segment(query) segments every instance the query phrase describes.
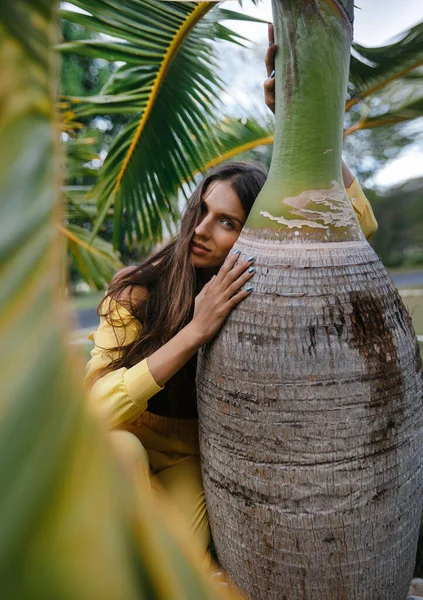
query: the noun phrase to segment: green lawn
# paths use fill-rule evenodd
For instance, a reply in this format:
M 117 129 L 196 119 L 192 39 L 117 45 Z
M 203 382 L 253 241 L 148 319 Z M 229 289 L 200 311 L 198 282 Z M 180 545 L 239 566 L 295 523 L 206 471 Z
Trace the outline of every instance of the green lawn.
M 403 296 L 403 301 L 409 312 L 411 316 L 415 330 L 417 335 L 423 335 L 423 289 L 422 291 L 422 296 Z M 400 293 L 403 290 L 399 289 Z
M 96 308 L 101 300 L 104 296 L 104 291 L 93 291 L 87 293 L 76 295 L 71 298 L 71 303 L 72 309 L 76 311 L 91 308 Z

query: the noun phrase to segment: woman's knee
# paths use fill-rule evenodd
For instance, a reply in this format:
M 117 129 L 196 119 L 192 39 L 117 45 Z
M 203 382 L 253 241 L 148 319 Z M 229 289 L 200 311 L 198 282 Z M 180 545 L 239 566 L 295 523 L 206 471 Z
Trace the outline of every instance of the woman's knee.
M 125 430 L 116 430 L 109 432 L 110 440 L 117 453 L 129 468 L 138 470 L 140 467 L 149 470 L 149 458 L 147 453 L 142 444 L 136 436 L 130 432 Z

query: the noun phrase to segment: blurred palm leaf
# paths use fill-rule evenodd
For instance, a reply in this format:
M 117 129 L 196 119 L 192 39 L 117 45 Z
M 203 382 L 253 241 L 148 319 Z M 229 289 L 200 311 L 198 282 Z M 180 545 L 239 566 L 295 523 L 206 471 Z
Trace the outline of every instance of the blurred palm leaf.
M 410 85 L 403 81 L 396 81 L 391 83 L 375 97 L 371 97 L 371 102 L 362 107 L 362 110 L 356 123 L 348 127 L 345 131 L 345 135 L 349 135 L 360 129 L 370 129 L 380 127 L 390 126 L 414 120 L 423 116 L 423 103 L 422 80 L 414 84 Z
M 96 205 L 94 200 L 87 198 L 87 195 L 92 186 L 78 186 L 65 186 L 61 189 L 67 202 L 66 219 L 71 221 L 78 220 L 94 221 L 96 214 Z
M 97 140 L 91 137 L 79 137 L 77 138 L 68 140 L 65 145 L 66 155 L 66 174 L 68 180 L 79 179 L 86 177 L 96 178 L 98 174 L 98 169 L 93 168 L 91 164 L 94 159 L 98 159 L 98 155 L 94 148 Z
M 0 56 L 5 84 L 0 87 L 0 149 L 2 157 L 0 176 L 0 348 L 2 397 L 0 408 L 0 573 L 2 597 L 17 600 L 122 600 L 185 600 L 189 598 L 211 600 L 223 597 L 197 567 L 192 548 L 180 541 L 186 532 L 160 518 L 157 505 L 150 502 L 146 494 L 137 492 L 127 471 L 122 447 L 114 450 L 85 407 L 78 356 L 69 354 L 64 323 L 70 316 L 58 286 L 63 270 L 62 238 L 53 224 L 59 213 L 61 157 L 59 151 L 59 126 L 55 122 L 54 97 L 56 62 L 51 46 L 56 37 L 56 10 L 59 2 L 32 0 L 0 8 Z
M 178 217 L 173 200 L 184 182 L 189 186 L 195 172 L 204 172 L 207 157 L 216 157 L 227 151 L 218 135 L 218 111 L 221 82 L 217 76 L 212 41 L 223 40 L 240 44 L 243 38 L 221 24 L 224 18 L 247 19 L 244 15 L 214 7 L 214 3 L 168 3 L 155 0 L 105 3 L 80 0 L 74 3 L 92 15 L 64 12 L 63 16 L 93 30 L 113 36 L 113 41 L 98 40 L 61 45 L 61 50 L 126 62 L 111 78 L 100 96 L 84 99 L 80 98 L 75 106 L 76 118 L 97 114 L 125 114 L 133 117 L 114 141 L 92 192 L 98 203 L 99 215 L 94 234 L 98 231 L 110 206 L 114 204 L 114 246 L 118 247 L 123 235 L 131 245 L 133 230 L 140 244 L 159 238 L 163 219 L 169 229 Z
M 67 240 L 68 249 L 77 270 L 81 273 L 85 280 L 92 288 L 101 290 L 106 288 L 113 275 L 118 269 L 124 266 L 117 257 L 112 245 L 97 235 L 91 243 L 91 232 L 74 224 L 70 224 L 65 227 L 59 226 L 60 230 Z
M 350 69 L 350 79 L 352 86 L 351 97 L 347 104 L 347 110 L 352 106 L 368 96 L 374 94 L 385 87 L 392 81 L 405 78 L 423 64 L 423 23 L 420 23 L 406 32 L 396 41 L 388 45 L 374 48 L 368 48 L 357 44 L 353 44 Z
M 423 22 L 404 32 L 395 42 L 384 46 L 373 48 L 367 48 L 357 44 L 353 44 L 350 71 L 350 98 L 347 102 L 346 111 L 355 110 L 354 123 L 346 129 L 345 134 L 348 135 L 359 129 L 367 129 L 393 125 L 423 116 L 423 96 L 422 92 L 423 74 Z

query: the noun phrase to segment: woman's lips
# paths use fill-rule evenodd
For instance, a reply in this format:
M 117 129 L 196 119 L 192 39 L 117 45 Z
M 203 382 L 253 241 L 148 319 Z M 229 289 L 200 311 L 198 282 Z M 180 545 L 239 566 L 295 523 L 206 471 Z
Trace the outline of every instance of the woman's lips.
M 209 250 L 204 247 L 200 245 L 198 245 L 194 242 L 192 242 L 191 248 L 193 253 L 199 255 L 204 255 L 210 252 L 210 250 Z

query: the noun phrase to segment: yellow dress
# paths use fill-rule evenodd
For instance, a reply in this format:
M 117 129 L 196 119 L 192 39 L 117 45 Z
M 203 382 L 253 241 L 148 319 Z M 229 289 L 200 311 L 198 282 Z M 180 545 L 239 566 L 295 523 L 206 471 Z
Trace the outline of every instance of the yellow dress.
M 205 549 L 208 544 L 210 537 L 201 477 L 197 428 L 197 420 L 173 418 L 148 412 L 148 401 L 163 389 L 155 381 L 149 370 L 146 358 L 131 368 L 122 367 L 97 378 L 98 374 L 111 363 L 111 357 L 104 352 L 114 347 L 128 344 L 141 334 L 141 325 L 124 307 L 109 298 L 109 305 L 104 308 L 112 310 L 107 319 L 101 316 L 98 329 L 87 337 L 95 344 L 87 368 L 87 381 L 90 388 L 90 404 L 94 411 L 107 422 L 109 428 L 118 431 L 114 435 L 125 449 L 133 467 L 133 473 L 142 489 L 153 493 L 166 493 L 174 502 Z M 355 179 L 347 192 L 365 236 L 369 239 L 376 231 L 377 225 L 372 208 Z

